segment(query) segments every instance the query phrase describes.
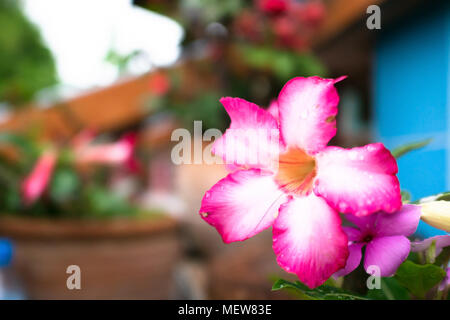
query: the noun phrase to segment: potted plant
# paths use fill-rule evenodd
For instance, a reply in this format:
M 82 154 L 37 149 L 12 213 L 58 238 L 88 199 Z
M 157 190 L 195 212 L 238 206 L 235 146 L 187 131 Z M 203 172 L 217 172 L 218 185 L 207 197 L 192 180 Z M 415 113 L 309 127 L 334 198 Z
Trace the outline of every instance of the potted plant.
M 14 241 L 16 252 L 13 265 L 23 282 L 24 288 L 29 298 L 40 299 L 80 299 L 89 298 L 112 299 L 119 298 L 136 299 L 147 298 L 156 299 L 170 298 L 173 268 L 179 253 L 176 221 L 163 212 L 143 210 L 135 202 L 140 185 L 146 184 L 140 179 L 143 170 L 135 156 L 136 134 L 127 133 L 116 142 L 102 142 L 89 131 L 83 131 L 69 142 L 57 145 L 44 142 L 29 136 L 7 133 L 0 133 L 0 235 L 8 237 Z M 74 288 L 68 283 L 75 267 L 80 273 L 79 285 Z

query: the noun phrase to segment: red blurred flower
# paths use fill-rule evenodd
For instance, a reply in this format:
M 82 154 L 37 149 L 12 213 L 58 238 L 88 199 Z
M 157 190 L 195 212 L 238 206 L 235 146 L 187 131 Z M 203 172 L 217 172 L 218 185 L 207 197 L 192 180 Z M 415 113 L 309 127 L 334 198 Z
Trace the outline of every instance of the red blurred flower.
M 57 153 L 52 150 L 47 150 L 40 156 L 33 169 L 30 174 L 26 177 L 22 183 L 21 188 L 22 196 L 24 201 L 26 205 L 30 205 L 36 201 L 42 194 L 45 190 L 50 180 L 57 158 Z
M 273 31 L 276 37 L 276 41 L 278 45 L 289 48 L 299 50 L 303 50 L 307 46 L 307 42 L 305 37 L 296 21 L 292 17 L 288 16 L 283 16 L 278 18 L 273 21 Z
M 294 37 L 297 31 L 297 26 L 294 19 L 289 18 L 291 17 L 285 16 L 283 16 L 278 18 L 273 21 L 273 30 L 277 38 L 286 39 L 288 39 Z
M 161 72 L 155 72 L 150 76 L 149 83 L 149 89 L 154 95 L 159 96 L 165 95 L 169 90 L 171 86 L 170 80 L 168 76 L 165 73 Z
M 291 2 L 287 0 L 256 0 L 256 4 L 259 10 L 266 13 L 271 14 L 277 14 L 285 12 L 288 8 L 289 3 Z
M 252 41 L 256 41 L 260 40 L 261 36 L 262 28 L 260 16 L 255 13 L 247 10 L 245 10 L 237 17 L 234 23 L 234 29 L 237 35 L 244 37 Z
M 311 1 L 305 4 L 301 4 L 293 8 L 297 17 L 299 18 L 301 22 L 308 26 L 312 27 L 316 27 L 322 22 L 325 17 L 326 10 L 324 4 L 320 1 Z

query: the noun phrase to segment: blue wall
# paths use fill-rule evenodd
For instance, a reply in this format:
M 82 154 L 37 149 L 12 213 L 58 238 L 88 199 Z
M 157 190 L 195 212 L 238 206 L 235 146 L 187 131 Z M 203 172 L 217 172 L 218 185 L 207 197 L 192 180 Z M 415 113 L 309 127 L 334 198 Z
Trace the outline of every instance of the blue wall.
M 438 193 L 450 189 L 450 70 L 449 66 L 450 52 L 450 4 L 442 2 L 440 6 L 434 3 L 434 8 L 426 8 L 391 27 L 382 30 L 377 39 L 373 74 L 374 78 L 373 104 L 374 108 L 373 112 L 375 137 L 391 149 L 404 143 L 416 141 L 431 137 L 434 141 L 423 150 L 412 152 L 399 159 L 399 177 L 402 189 L 410 191 L 414 199 Z M 422 223 L 418 232 L 425 236 L 442 233 Z

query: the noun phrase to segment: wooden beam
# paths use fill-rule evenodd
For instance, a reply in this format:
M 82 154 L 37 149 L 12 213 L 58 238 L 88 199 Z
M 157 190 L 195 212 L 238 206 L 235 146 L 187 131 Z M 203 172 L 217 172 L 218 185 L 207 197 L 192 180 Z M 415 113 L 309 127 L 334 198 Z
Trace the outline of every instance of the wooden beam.
M 22 131 L 34 127 L 42 128 L 42 134 L 47 137 L 54 138 L 70 136 L 75 132 L 84 127 L 93 128 L 100 132 L 115 129 L 129 125 L 137 121 L 147 114 L 146 104 L 150 93 L 149 88 L 149 79 L 150 73 L 145 75 L 115 84 L 105 88 L 94 90 L 90 92 L 62 102 L 46 109 L 31 106 L 14 114 L 11 119 L 0 125 L 0 130 L 4 131 L 7 130 Z
M 373 5 L 380 5 L 388 0 L 333 0 L 327 2 L 326 17 L 324 22 L 318 31 L 316 36 L 314 38 L 313 47 L 319 46 L 341 33 L 365 16 L 368 6 Z

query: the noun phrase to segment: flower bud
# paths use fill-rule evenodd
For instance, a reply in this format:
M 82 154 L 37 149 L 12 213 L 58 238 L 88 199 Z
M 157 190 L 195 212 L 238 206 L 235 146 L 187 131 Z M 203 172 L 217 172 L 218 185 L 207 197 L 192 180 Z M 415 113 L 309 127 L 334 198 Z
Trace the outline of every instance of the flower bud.
M 422 212 L 421 219 L 428 224 L 439 229 L 444 230 L 450 232 L 450 201 L 432 201 L 421 204 L 421 210 Z

